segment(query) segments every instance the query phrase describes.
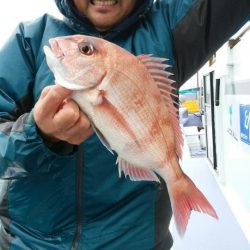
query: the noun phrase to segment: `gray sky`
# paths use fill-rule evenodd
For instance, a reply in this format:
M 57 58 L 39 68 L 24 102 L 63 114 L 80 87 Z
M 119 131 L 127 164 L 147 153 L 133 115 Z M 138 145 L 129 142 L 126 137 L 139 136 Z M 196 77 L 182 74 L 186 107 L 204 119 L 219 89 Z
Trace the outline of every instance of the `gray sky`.
M 40 16 L 45 13 L 48 13 L 58 17 L 61 17 L 53 0 L 10 0 L 8 1 L 1 1 L 0 4 L 0 47 L 1 47 L 16 27 L 20 22 L 25 21 L 32 20 Z

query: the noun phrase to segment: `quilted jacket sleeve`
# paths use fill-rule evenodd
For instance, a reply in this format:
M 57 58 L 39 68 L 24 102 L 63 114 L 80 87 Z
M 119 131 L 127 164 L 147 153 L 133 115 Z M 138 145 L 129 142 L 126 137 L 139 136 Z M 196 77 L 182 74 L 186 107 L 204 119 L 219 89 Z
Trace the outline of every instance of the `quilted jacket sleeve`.
M 176 62 L 175 72 L 178 78 L 178 82 L 183 83 L 199 69 L 215 51 L 219 49 L 234 33 L 250 19 L 250 0 L 174 0 L 176 1 L 168 0 L 168 6 L 167 11 L 169 11 L 170 21 L 172 31 Z
M 35 63 L 35 56 L 30 45 L 29 39 L 24 38 L 24 26 L 21 24 L 6 43 L 0 51 L 0 178 L 5 179 L 13 179 L 45 171 L 60 157 L 49 149 L 45 144 L 43 140 L 37 132 L 36 125 L 33 118 L 32 109 L 34 105 L 33 90 L 36 66 Z

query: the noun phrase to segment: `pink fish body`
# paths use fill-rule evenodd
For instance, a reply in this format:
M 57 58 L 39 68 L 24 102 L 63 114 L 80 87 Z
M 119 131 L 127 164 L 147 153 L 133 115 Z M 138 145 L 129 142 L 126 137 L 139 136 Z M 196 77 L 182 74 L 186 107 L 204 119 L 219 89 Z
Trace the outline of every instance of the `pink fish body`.
M 178 121 L 177 112 L 172 100 L 173 81 L 168 78 L 169 74 L 164 70 L 168 65 L 163 64 L 166 59 L 152 57 L 148 55 L 135 56 L 116 45 L 99 38 L 79 35 L 60 37 L 50 40 L 51 48 L 44 48 L 48 64 L 55 76 L 56 82 L 66 88 L 74 90 L 71 97 L 77 102 L 79 106 L 89 117 L 99 137 L 107 148 L 114 151 L 118 154 L 118 164 L 119 176 L 123 173 L 132 180 L 147 180 L 160 181 L 155 173 L 163 178 L 169 191 L 174 217 L 179 232 L 182 236 L 186 229 L 191 210 L 205 212 L 216 218 L 217 214 L 205 197 L 197 188 L 188 176 L 182 171 L 178 160 L 182 154 L 183 139 Z

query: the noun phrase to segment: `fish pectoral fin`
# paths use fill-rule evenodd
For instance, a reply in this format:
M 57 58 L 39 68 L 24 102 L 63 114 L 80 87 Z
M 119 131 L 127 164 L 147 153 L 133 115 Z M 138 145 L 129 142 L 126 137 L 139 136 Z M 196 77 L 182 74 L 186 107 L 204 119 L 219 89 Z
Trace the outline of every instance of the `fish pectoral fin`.
M 108 142 L 104 136 L 103 135 L 98 128 L 96 128 L 92 123 L 92 127 L 97 136 L 103 145 L 107 148 L 110 153 L 111 151 L 111 154 L 114 154 Z
M 103 98 L 105 94 L 106 93 L 102 90 L 97 90 L 95 89 L 93 90 L 89 93 L 88 98 L 89 101 L 92 105 L 97 106 L 103 103 Z
M 129 176 L 130 180 L 135 181 L 144 181 L 142 180 L 149 181 L 153 181 L 160 182 L 159 178 L 157 176 L 153 171 L 154 170 L 146 169 L 145 169 L 141 167 L 135 166 L 129 163 L 125 160 L 119 157 L 118 157 L 116 162 L 118 165 L 119 172 L 119 176 L 120 178 L 123 171 L 125 177 L 128 176 Z

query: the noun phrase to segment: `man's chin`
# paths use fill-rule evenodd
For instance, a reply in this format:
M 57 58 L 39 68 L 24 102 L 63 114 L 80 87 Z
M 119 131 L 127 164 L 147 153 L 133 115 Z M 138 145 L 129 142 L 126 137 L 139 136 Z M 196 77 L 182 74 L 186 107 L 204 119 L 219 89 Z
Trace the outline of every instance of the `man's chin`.
M 98 31 L 106 31 L 112 28 L 119 20 L 116 21 L 116 17 L 114 16 L 110 16 L 110 13 L 100 13 L 99 11 L 98 15 L 98 19 L 96 13 L 95 18 L 94 20 L 91 20 L 94 25 Z M 105 23 L 104 21 L 105 19 Z
M 95 25 L 96 30 L 101 31 L 99 32 L 104 32 L 109 30 L 115 25 L 102 25 L 104 24 L 100 25 L 96 24 L 98 25 Z

